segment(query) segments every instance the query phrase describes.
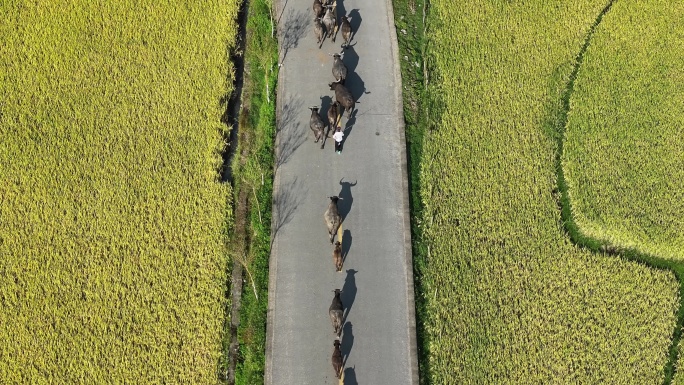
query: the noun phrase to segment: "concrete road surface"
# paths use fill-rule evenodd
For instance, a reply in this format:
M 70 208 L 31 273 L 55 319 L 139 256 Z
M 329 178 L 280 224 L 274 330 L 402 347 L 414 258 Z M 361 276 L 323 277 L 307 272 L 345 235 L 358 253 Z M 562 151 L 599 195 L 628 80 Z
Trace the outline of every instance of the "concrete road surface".
M 391 0 L 338 0 L 338 17 L 350 15 L 354 34 L 351 47 L 345 50 L 344 61 L 349 71 L 346 84 L 358 102 L 350 120 L 345 113 L 341 121 L 346 133 L 341 155 L 334 153 L 334 139 L 327 139 L 322 150 L 309 129 L 310 106 L 320 106 L 323 119 L 335 96 L 327 84 L 333 81 L 331 52 L 341 52 L 342 34 L 338 33 L 335 44 L 327 39 L 319 50 L 314 37 L 312 0 L 277 0 L 281 49 L 278 100 L 277 166 L 274 190 L 273 245 L 270 263 L 269 304 L 265 383 L 271 385 L 338 384 L 331 362 L 335 337 L 328 313 L 334 289 L 341 288 L 345 314 L 341 349 L 345 361 L 344 384 L 384 385 L 418 384 L 418 380 L 404 129 L 401 101 L 401 85 Z M 342 272 L 335 272 L 332 250 L 323 217 L 331 195 L 340 195 L 339 209 L 344 221 L 340 233 L 345 260 Z

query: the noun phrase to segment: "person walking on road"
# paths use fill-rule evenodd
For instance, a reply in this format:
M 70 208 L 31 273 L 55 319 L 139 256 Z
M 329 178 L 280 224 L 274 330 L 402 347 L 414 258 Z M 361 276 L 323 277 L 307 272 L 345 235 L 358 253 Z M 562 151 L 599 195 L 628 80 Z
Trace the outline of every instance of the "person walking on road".
M 342 147 L 342 143 L 344 135 L 341 125 L 338 125 L 334 134 L 333 133 L 333 137 L 335 141 L 335 150 L 337 154 L 341 154 Z

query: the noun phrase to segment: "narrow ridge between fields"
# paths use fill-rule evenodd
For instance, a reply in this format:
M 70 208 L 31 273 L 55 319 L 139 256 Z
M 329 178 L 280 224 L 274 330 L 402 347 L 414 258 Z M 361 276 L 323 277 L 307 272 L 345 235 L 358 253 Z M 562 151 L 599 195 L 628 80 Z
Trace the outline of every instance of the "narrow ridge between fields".
M 672 271 L 679 282 L 679 308 L 677 312 L 677 321 L 672 334 L 671 343 L 668 353 L 669 358 L 664 368 L 664 385 L 670 385 L 674 376 L 678 355 L 678 346 L 682 336 L 682 328 L 684 324 L 684 264 L 650 255 L 633 248 L 626 248 L 611 244 L 606 240 L 596 239 L 584 235 L 579 227 L 573 220 L 572 207 L 568 193 L 568 187 L 564 177 L 564 172 L 562 166 L 562 159 L 564 148 L 564 141 L 570 107 L 570 101 L 576 80 L 586 52 L 596 29 L 604 17 L 610 10 L 615 0 L 610 0 L 599 14 L 587 33 L 583 46 L 576 57 L 574 67 L 562 98 L 562 108 L 561 123 L 557 128 L 557 150 L 555 160 L 558 187 L 561 194 L 559 205 L 563 226 L 572 242 L 581 247 L 596 253 L 600 253 L 618 257 L 657 269 Z

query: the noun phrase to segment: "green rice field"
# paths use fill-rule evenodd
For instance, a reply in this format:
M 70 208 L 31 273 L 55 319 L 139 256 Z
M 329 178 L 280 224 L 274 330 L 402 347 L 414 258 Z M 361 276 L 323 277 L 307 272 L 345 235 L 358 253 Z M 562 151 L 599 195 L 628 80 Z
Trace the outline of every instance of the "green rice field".
M 228 261 L 224 236 L 230 219 L 230 188 L 217 182 L 225 127 L 219 120 L 226 107 L 219 101 L 230 92 L 232 71 L 228 55 L 236 36 L 237 1 L 180 2 L 176 1 L 9 1 L 1 2 L 0 45 L 0 317 L 0 376 L 3 384 L 187 383 L 202 384 L 217 383 L 225 318 Z
M 645 2 L 616 2 L 597 30 L 587 51 L 574 88 L 565 136 L 563 165 L 575 222 L 586 236 L 603 240 L 618 247 L 631 248 L 659 257 L 674 260 L 684 259 L 684 149 L 684 72 L 681 67 L 684 60 L 684 3 L 658 0 Z
M 663 384 L 679 303 L 679 283 L 673 273 L 611 255 L 595 253 L 572 243 L 562 221 L 557 177 L 558 134 L 564 123 L 564 96 L 577 59 L 587 37 L 608 3 L 589 0 L 536 2 L 465 1 L 454 7 L 451 1 L 433 0 L 429 8 L 426 55 L 429 70 L 426 103 L 428 127 L 421 141 L 420 163 L 411 165 L 418 174 L 421 214 L 416 220 L 425 255 L 417 265 L 420 282 L 421 321 L 426 359 L 421 375 L 426 384 L 547 384 L 552 383 Z M 603 21 L 609 23 L 610 12 Z
M 677 348 L 679 358 L 677 362 L 677 368 L 676 372 L 675 372 L 671 383 L 674 385 L 684 385 L 684 370 L 681 369 L 682 362 L 681 359 L 683 355 L 684 351 L 684 347 L 682 346 L 682 342 L 680 339 L 680 342 Z

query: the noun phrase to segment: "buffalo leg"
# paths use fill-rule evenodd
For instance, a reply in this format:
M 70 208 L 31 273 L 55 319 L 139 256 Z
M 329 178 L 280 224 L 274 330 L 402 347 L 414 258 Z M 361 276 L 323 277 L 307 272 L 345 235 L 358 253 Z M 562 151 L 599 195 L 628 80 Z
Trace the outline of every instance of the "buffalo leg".
M 327 138 L 329 138 L 330 127 L 328 124 L 327 130 L 323 138 L 322 143 L 320 148 L 323 149 L 325 149 L 324 148 Z

